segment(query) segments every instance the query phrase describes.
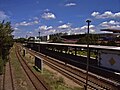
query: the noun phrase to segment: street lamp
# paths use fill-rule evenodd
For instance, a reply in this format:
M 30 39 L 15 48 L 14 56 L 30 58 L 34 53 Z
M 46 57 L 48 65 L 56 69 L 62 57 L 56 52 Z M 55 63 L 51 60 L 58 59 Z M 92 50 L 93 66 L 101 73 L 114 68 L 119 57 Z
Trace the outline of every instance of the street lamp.
M 88 25 L 87 38 L 87 60 L 86 73 L 86 83 L 85 90 L 87 90 L 88 82 L 88 76 L 89 64 L 90 53 L 89 50 L 89 27 L 91 20 L 87 20 L 85 21 L 89 24 Z
M 40 31 L 38 32 L 39 34 L 39 43 L 40 41 Z

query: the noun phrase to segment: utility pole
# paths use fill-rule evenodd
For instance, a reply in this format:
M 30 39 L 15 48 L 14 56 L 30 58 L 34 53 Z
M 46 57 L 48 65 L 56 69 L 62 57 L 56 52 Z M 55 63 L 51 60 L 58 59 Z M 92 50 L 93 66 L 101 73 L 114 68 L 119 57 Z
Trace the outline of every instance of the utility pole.
M 86 83 L 85 90 L 87 90 L 88 82 L 88 77 L 89 65 L 90 52 L 89 49 L 89 26 L 91 21 L 90 20 L 86 20 L 86 21 L 88 24 L 87 39 L 87 60 L 86 73 Z

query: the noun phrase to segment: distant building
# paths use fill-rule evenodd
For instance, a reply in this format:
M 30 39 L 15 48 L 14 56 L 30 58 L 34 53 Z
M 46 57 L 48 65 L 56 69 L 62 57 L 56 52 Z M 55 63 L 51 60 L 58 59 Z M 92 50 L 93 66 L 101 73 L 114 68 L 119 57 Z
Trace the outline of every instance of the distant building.
M 114 41 L 119 44 L 120 42 L 120 33 L 119 35 L 120 30 L 117 31 L 117 30 L 114 32 L 115 31 L 111 30 L 109 31 L 113 31 L 114 33 L 103 33 L 93 34 L 89 34 L 95 36 L 96 34 L 98 38 L 99 36 L 98 41 L 98 43 L 105 42 L 103 43 L 107 43 L 109 41 Z M 61 36 L 62 39 L 63 37 L 63 42 L 66 43 L 75 43 L 80 39 L 86 36 L 86 34 L 78 34 L 76 35 L 71 35 Z M 119 32 L 117 33 L 115 33 L 115 32 Z
M 85 34 L 77 34 L 75 35 L 68 35 L 62 36 L 60 37 L 64 40 L 61 42 L 68 43 L 75 43 L 81 38 L 85 36 Z

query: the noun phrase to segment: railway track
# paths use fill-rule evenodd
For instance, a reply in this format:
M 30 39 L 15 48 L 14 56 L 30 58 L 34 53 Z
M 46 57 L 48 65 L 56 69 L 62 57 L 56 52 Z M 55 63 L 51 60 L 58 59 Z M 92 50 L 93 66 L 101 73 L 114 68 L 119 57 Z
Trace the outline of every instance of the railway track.
M 50 90 L 49 86 L 48 88 L 47 85 L 44 84 L 42 80 L 41 82 L 40 76 L 39 78 L 31 69 L 27 64 L 22 56 L 19 52 L 19 50 L 16 46 L 16 52 L 15 50 L 16 54 L 16 55 L 18 59 L 18 60 L 20 63 L 22 67 L 29 79 L 33 85 L 35 89 L 36 90 Z
M 69 65 L 65 65 L 65 63 L 61 63 L 60 61 L 55 60 L 52 58 L 47 56 L 47 57 L 44 55 L 34 51 L 34 52 L 29 51 L 29 53 L 31 53 L 33 55 L 37 55 L 44 59 L 44 63 L 45 63 L 51 67 L 52 68 L 58 71 L 71 79 L 77 83 L 79 84 L 83 83 L 81 84 L 85 85 L 86 79 L 85 81 L 86 75 L 86 71 L 80 70 L 74 68 Z M 95 90 L 95 89 L 100 90 L 119 90 L 119 87 L 115 84 L 117 83 L 113 83 L 108 80 L 104 79 L 101 77 L 97 75 L 94 75 L 89 73 L 89 77 L 88 81 L 89 79 L 88 84 L 89 88 Z
M 13 79 L 13 75 L 12 70 L 10 57 L 4 69 L 3 83 L 3 90 L 9 90 L 7 89 L 11 90 L 15 90 Z

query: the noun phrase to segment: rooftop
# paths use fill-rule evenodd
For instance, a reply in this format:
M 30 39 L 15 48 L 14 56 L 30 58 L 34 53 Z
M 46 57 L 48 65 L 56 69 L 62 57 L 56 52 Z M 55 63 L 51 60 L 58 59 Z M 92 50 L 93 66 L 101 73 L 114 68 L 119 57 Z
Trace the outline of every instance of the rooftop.
M 114 29 L 101 29 L 101 31 L 107 31 L 115 33 L 120 33 L 120 30 Z

